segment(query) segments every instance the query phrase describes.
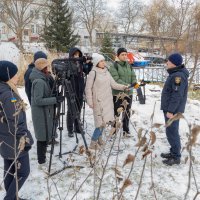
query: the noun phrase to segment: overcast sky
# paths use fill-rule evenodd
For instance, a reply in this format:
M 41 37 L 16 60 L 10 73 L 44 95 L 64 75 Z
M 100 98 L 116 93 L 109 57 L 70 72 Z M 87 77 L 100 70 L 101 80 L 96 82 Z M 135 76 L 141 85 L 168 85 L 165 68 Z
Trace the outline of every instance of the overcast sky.
M 108 2 L 107 0 L 109 7 L 112 7 L 117 8 L 118 2 L 121 0 L 109 0 Z

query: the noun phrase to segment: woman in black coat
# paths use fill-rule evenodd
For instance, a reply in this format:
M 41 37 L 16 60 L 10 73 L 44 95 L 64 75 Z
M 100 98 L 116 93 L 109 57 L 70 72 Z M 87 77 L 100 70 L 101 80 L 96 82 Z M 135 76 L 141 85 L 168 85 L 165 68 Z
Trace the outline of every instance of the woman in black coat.
M 18 69 L 13 63 L 6 61 L 0 61 L 0 116 L 1 120 L 0 125 L 0 143 L 1 141 L 0 149 L 0 153 L 4 160 L 4 182 L 6 193 L 4 200 L 13 200 L 17 199 L 16 195 L 17 191 L 15 176 L 17 173 L 18 185 L 18 189 L 19 191 L 26 180 L 30 172 L 29 156 L 28 151 L 30 150 L 33 143 L 33 139 L 27 127 L 26 117 L 25 110 L 25 105 L 20 97 L 16 86 L 19 79 L 17 73 Z

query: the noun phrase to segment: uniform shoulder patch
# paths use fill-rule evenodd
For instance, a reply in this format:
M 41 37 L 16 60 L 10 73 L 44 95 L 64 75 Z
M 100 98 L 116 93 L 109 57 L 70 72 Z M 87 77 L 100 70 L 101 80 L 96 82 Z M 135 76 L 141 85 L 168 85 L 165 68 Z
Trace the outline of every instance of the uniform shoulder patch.
M 178 77 L 175 77 L 175 83 L 176 85 L 180 85 L 181 81 L 181 77 L 180 76 L 176 76 Z

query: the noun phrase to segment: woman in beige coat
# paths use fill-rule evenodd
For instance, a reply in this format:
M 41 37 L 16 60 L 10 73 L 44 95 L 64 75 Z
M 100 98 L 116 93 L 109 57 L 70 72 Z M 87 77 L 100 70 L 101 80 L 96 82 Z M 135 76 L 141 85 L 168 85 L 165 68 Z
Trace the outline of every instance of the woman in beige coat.
M 89 107 L 93 109 L 93 111 L 95 126 L 96 127 L 93 134 L 90 146 L 91 149 L 95 149 L 99 147 L 98 145 L 102 145 L 103 143 L 102 137 L 103 127 L 104 127 L 106 123 L 114 121 L 114 109 L 112 92 L 112 88 L 118 90 L 124 90 L 128 88 L 127 86 L 116 83 L 110 74 L 105 65 L 105 58 L 101 55 L 96 53 L 94 57 L 93 55 L 93 67 L 88 77 L 85 90 L 86 94 L 87 103 Z

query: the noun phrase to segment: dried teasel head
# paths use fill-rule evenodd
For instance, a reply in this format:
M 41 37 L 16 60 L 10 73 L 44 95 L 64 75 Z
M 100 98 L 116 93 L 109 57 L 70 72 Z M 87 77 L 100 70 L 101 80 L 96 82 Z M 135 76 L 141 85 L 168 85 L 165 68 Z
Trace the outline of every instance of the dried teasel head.
M 123 167 L 129 163 L 136 161 L 135 160 L 135 156 L 130 154 L 128 154 L 126 160 L 124 162 Z
M 140 128 L 138 131 L 137 136 L 138 134 L 138 139 L 140 140 L 142 136 L 143 128 Z
M 130 104 L 126 101 L 128 100 L 124 100 L 121 105 L 124 107 L 124 110 L 127 110 L 127 106 Z
M 152 151 L 148 149 L 147 149 L 142 156 L 142 160 L 143 159 L 148 155 L 152 153 Z
M 18 147 L 19 151 L 23 151 L 25 147 L 26 139 L 26 137 L 24 136 L 22 136 L 19 141 L 19 143 Z
M 112 127 L 112 129 L 111 129 L 109 134 L 112 136 L 112 135 L 116 133 L 116 128 Z
M 135 146 L 137 147 L 141 147 L 145 145 L 147 140 L 147 139 L 144 135 Z
M 131 185 L 132 185 L 132 181 L 131 183 L 130 179 L 126 179 L 123 184 L 122 188 L 120 188 L 120 191 L 121 193 L 124 192 L 125 189 Z
M 165 126 L 168 127 L 175 121 L 180 119 L 184 119 L 184 117 L 182 113 L 178 113 L 174 115 L 174 117 L 168 120 Z
M 151 131 L 150 133 L 150 137 L 151 143 L 150 145 L 153 145 L 156 141 L 156 136 L 155 132 Z
M 82 144 L 79 148 L 79 154 L 82 155 L 83 155 L 83 154 L 85 151 L 85 149 L 83 145 Z
M 163 124 L 158 123 L 154 123 L 152 126 L 152 128 L 160 128 Z
M 123 112 L 124 111 L 123 107 L 119 107 L 117 110 L 118 115 L 119 114 Z

